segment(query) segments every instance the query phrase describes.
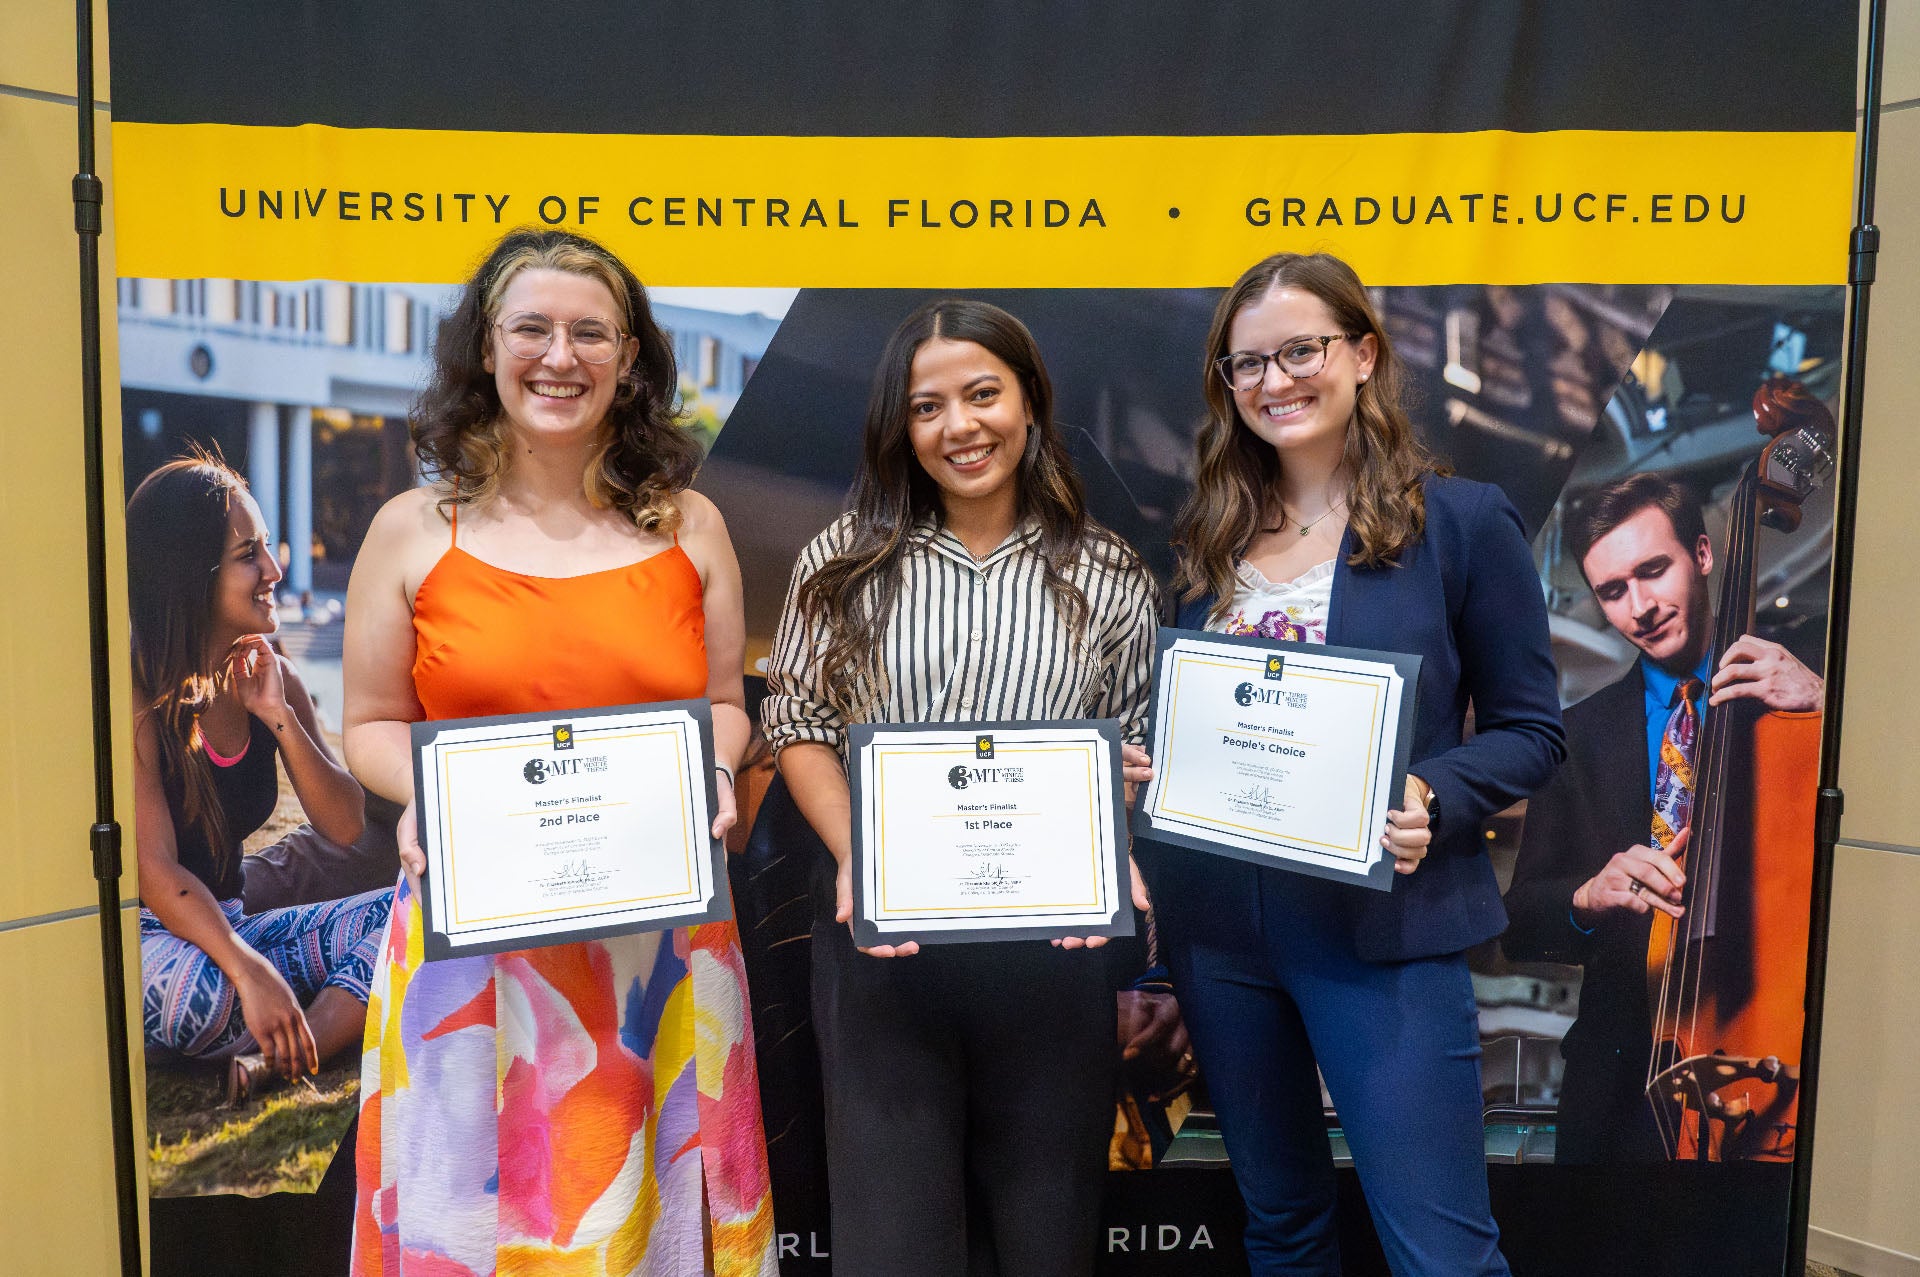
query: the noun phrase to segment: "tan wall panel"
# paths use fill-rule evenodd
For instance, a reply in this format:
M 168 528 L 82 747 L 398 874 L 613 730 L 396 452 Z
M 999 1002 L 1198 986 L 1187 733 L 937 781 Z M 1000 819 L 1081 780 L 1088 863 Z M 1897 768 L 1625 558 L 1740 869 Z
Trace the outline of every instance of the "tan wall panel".
M 1920 363 L 1911 356 L 1920 346 L 1920 107 L 1884 116 L 1875 216 L 1884 233 L 1878 279 L 1872 291 L 1859 506 L 1841 778 L 1846 797 L 1843 832 L 1850 839 L 1920 847 L 1920 815 L 1910 802 L 1915 764 L 1920 763 L 1912 693 L 1914 637 L 1920 630 L 1920 594 L 1913 589 L 1912 558 L 1920 539 L 1920 501 L 1914 500 L 1914 478 L 1920 474 L 1920 434 L 1912 419 L 1920 397 Z M 1920 54 L 1920 29 L 1911 39 Z
M 1910 973 L 1920 969 L 1920 929 L 1912 925 L 1915 904 L 1920 904 L 1920 856 L 1842 846 L 1838 849 L 1811 1220 L 1814 1227 L 1903 1254 L 1920 1257 L 1920 1214 L 1912 1208 L 1913 1187 L 1920 1182 L 1920 1123 L 1913 1100 L 1920 1092 L 1920 1018 L 1911 1013 Z
M 1875 217 L 1884 234 L 1872 300 L 1842 768 L 1845 837 L 1895 845 L 1920 846 L 1920 818 L 1906 799 L 1919 753 L 1910 693 L 1913 643 L 1920 611 L 1910 578 L 1912 547 L 1920 542 L 1920 516 L 1909 483 L 1920 464 L 1920 432 L 1912 428 L 1913 405 L 1920 401 L 1920 368 L 1910 356 L 1920 339 L 1920 108 L 1908 107 L 1883 116 Z M 1920 1217 L 1910 1208 L 1911 1185 L 1920 1182 L 1920 1115 L 1911 1098 L 1920 1091 L 1920 1020 L 1913 1015 L 1907 975 L 1920 961 L 1920 856 L 1842 845 L 1837 854 L 1811 1216 L 1813 1253 L 1841 1259 L 1865 1273 L 1907 1271 L 1920 1264 Z M 1895 0 L 1889 10 L 1884 101 L 1920 99 L 1920 0 Z
M 0 694 L 0 846 L 5 846 L 6 873 L 0 873 L 0 921 L 30 917 L 96 903 L 86 836 L 93 817 L 77 253 L 68 184 L 75 167 L 73 107 L 0 95 L 0 224 L 8 228 L 3 254 L 11 293 L 42 322 L 47 341 L 34 366 L 34 394 L 8 396 L 0 420 L 0 534 L 7 548 L 0 565 Z M 120 705 L 126 704 L 126 659 L 119 425 L 109 241 L 104 247 L 104 431 L 107 453 L 108 565 L 115 618 L 108 625 Z M 120 765 L 121 820 L 128 820 L 129 787 Z M 122 896 L 134 894 L 130 874 Z
M 1883 65 L 1883 102 L 1890 103 L 1920 99 L 1920 0 L 1891 0 L 1887 7 L 1886 56 Z M 1861 7 L 1863 34 L 1867 7 L 1863 0 Z M 1864 33 L 1860 73 L 1864 79 Z
M 75 5 L 54 0 L 0 0 L 0 83 L 69 96 L 75 92 Z M 106 0 L 95 0 L 94 18 L 96 98 L 104 99 L 107 74 Z
M 97 917 L 88 917 L 0 932 L 0 1145 L 7 1151 L 0 1158 L 0 1268 L 12 1277 L 77 1277 L 118 1272 L 118 1249 Z M 130 910 L 123 915 L 130 974 L 137 972 L 137 926 Z M 137 1054 L 132 1067 L 136 1114 L 143 1112 L 144 1069 Z M 137 1027 L 139 1008 L 129 985 L 129 1017 Z M 136 1126 L 136 1149 L 144 1146 L 144 1130 Z

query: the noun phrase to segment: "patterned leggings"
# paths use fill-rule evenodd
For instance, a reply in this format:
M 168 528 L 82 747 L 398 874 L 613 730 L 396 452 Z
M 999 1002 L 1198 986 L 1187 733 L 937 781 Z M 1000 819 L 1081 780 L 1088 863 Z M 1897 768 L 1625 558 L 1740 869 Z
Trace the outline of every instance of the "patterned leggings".
M 366 1004 L 378 950 L 393 899 L 394 888 L 384 888 L 348 898 L 245 915 L 238 898 L 219 903 L 234 933 L 274 965 L 304 1007 L 325 987 L 338 987 Z M 168 932 L 152 912 L 141 909 L 141 947 L 144 1032 L 148 1050 L 190 1058 L 221 1058 L 250 1049 L 255 1043 L 246 1028 L 234 985 L 201 948 Z

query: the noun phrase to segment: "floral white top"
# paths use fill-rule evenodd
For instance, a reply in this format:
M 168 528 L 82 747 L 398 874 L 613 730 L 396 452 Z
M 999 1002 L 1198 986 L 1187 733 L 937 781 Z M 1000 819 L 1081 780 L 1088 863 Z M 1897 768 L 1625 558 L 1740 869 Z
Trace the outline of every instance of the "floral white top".
M 1238 562 L 1235 575 L 1236 589 L 1220 628 L 1223 633 L 1325 644 L 1336 561 L 1330 558 L 1289 581 L 1274 584 L 1247 561 Z

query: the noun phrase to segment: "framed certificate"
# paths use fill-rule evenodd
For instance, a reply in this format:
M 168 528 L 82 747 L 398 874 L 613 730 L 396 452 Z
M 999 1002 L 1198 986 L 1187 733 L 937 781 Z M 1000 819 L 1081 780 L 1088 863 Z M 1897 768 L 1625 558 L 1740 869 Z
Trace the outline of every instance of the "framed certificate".
M 723 847 L 710 835 L 715 792 L 710 704 L 701 700 L 608 708 L 415 723 L 412 728 L 419 839 L 428 863 L 422 890 L 426 959 L 528 948 L 730 918 Z
M 851 728 L 849 766 L 853 812 L 853 936 L 859 945 L 1127 935 L 1133 933 L 1118 725 L 1113 719 L 1053 722 L 862 725 Z
M 1388 811 L 1399 806 L 1407 774 L 1420 656 L 1164 628 L 1159 635 L 1149 734 L 1155 773 L 1138 802 L 1133 825 L 1136 834 L 1175 845 L 1386 890 L 1393 882 L 1392 856 L 1380 846 Z

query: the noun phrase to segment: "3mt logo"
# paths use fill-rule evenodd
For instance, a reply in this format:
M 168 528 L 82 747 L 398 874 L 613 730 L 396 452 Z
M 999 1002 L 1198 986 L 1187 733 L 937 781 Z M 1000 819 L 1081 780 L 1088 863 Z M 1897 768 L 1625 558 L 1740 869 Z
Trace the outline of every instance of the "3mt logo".
M 963 790 L 974 784 L 984 785 L 1008 783 L 1019 784 L 1024 783 L 1024 767 L 1001 767 L 985 768 L 956 765 L 947 772 L 947 782 L 954 790 Z
M 529 783 L 539 785 L 550 779 L 565 776 L 574 776 L 607 771 L 607 755 L 594 755 L 559 759 L 532 758 L 525 763 L 522 770 L 523 778 Z
M 1256 704 L 1269 705 L 1285 705 L 1295 708 L 1305 708 L 1304 694 L 1283 689 L 1262 687 L 1249 682 L 1243 682 L 1234 687 L 1233 698 L 1239 706 L 1246 707 Z

